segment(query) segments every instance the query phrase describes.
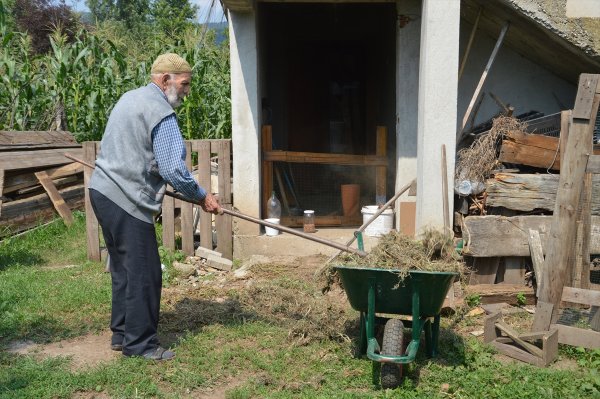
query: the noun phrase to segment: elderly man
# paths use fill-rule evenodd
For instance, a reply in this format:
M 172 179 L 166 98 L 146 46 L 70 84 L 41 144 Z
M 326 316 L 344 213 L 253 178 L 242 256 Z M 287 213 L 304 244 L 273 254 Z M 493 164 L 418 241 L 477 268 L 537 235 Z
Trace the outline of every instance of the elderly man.
M 110 257 L 112 282 L 111 349 L 122 350 L 124 356 L 140 356 L 153 360 L 166 360 L 175 357 L 175 352 L 160 347 L 157 334 L 162 281 L 160 260 L 154 225 L 154 217 L 160 210 L 167 183 L 186 197 L 200 201 L 205 212 L 221 213 L 220 206 L 214 197 L 197 184 L 185 166 L 186 150 L 177 122 L 174 110 L 189 93 L 192 69 L 184 59 L 172 52 L 158 56 L 151 67 L 151 84 L 125 93 L 111 112 L 101 144 L 101 153 L 96 162 L 96 167 L 90 182 L 90 196 L 93 208 L 101 226 Z

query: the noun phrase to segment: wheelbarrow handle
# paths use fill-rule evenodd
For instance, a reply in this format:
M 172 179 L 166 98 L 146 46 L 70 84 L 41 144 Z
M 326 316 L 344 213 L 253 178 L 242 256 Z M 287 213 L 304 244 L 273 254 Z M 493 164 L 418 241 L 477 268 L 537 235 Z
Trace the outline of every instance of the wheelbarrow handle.
M 265 226 L 269 227 L 316 242 L 344 251 L 355 254 L 361 257 L 365 257 L 367 254 L 365 251 L 359 250 L 339 243 L 334 241 L 315 236 L 308 235 L 308 234 L 291 228 L 272 223 L 235 211 L 224 208 L 221 209 L 223 213 Z M 196 200 L 190 199 L 179 194 L 167 191 L 166 190 L 165 195 L 178 199 L 182 201 L 198 205 L 201 205 L 201 202 Z M 79 159 L 69 154 L 64 154 L 64 156 L 72 160 L 90 168 L 95 169 L 95 166 L 89 163 Z

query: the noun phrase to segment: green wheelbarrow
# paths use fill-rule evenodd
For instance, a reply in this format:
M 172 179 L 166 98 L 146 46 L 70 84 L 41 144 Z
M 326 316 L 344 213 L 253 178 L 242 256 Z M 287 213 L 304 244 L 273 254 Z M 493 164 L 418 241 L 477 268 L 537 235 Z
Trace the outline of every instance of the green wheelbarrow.
M 402 375 L 402 365 L 413 362 L 418 352 L 421 334 L 425 332 L 426 352 L 429 357 L 436 357 L 440 323 L 440 313 L 447 293 L 458 274 L 451 272 L 410 271 L 408 276 L 400 281 L 398 270 L 371 268 L 362 268 L 335 266 L 352 307 L 360 313 L 360 338 L 359 349 L 361 354 L 366 354 L 369 359 L 382 364 L 380 375 L 382 388 L 395 388 L 400 384 Z M 403 344 L 403 330 L 405 324 L 412 329 L 412 338 L 405 351 Z M 385 324 L 381 348 L 375 336 L 375 324 Z M 404 321 L 392 315 L 412 316 L 410 321 Z

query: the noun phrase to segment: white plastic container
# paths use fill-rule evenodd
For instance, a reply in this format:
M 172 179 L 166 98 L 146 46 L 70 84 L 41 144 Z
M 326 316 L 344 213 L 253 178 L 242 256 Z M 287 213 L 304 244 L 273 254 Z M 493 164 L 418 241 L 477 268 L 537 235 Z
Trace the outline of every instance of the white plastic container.
M 368 225 L 364 231 L 365 235 L 373 237 L 378 237 L 386 234 L 390 232 L 393 227 L 394 210 L 388 208 L 382 213 L 372 222 Z M 379 209 L 377 205 L 371 206 L 364 206 L 361 210 L 363 217 L 363 224 L 373 217 L 378 210 Z
M 276 229 L 266 226 L 265 227 L 265 234 L 268 236 L 275 236 L 280 234 L 280 231 Z M 276 218 L 268 218 L 264 221 L 274 224 L 280 224 L 280 219 Z

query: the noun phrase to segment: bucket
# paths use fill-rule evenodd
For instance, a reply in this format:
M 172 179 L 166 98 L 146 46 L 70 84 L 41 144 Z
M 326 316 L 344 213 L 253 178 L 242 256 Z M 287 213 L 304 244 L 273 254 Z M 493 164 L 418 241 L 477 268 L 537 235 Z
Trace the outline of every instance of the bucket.
M 358 215 L 359 210 L 360 188 L 360 184 L 342 184 L 341 187 L 341 191 L 342 207 L 344 216 L 353 216 Z
M 265 234 L 268 236 L 275 236 L 280 234 L 280 231 L 276 229 L 266 226 L 265 227 Z M 276 218 L 268 218 L 264 220 L 273 224 L 278 224 L 280 223 L 280 219 Z
M 376 237 L 389 233 L 393 227 L 393 219 L 394 211 L 388 208 L 382 213 L 372 222 L 366 228 L 364 232 L 367 236 Z M 371 217 L 375 215 L 379 209 L 377 205 L 372 206 L 364 206 L 361 211 L 363 218 L 363 224 L 367 222 Z

